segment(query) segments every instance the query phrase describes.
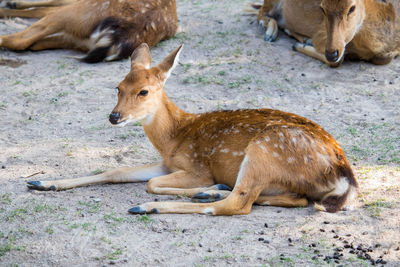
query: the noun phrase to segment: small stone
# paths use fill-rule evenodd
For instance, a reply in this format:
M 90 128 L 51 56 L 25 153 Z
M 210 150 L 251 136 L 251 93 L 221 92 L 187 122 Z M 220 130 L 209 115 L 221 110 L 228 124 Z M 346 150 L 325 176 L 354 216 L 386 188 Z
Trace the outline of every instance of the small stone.
M 4 165 L 1 166 L 2 169 L 6 169 L 6 166 Z
M 368 232 L 366 231 L 361 234 L 363 235 L 368 235 Z
M 290 246 L 294 246 L 294 244 L 292 243 L 287 244 Z
M 263 242 L 267 244 L 271 243 L 270 242 L 269 240 L 264 240 Z
M 292 242 L 292 239 L 290 238 L 288 238 L 288 242 L 292 243 L 290 242 Z
M 200 242 L 198 245 L 199 247 L 203 247 L 203 246 Z
M 339 262 L 340 261 L 336 259 L 336 260 L 333 261 L 338 264 Z
M 317 254 L 321 251 L 318 250 L 314 250 L 314 253 Z
M 307 75 L 303 73 L 302 74 L 301 72 L 301 76 L 304 77 Z
M 93 201 L 96 202 L 100 202 L 102 200 L 99 198 L 94 198 Z
M 188 230 L 186 229 L 184 229 L 183 228 L 182 233 L 184 233 Z
M 330 224 L 330 222 L 329 221 L 325 221 L 322 223 L 326 224 Z
M 277 210 L 277 213 L 281 213 L 283 211 L 281 210 Z
M 154 201 L 157 202 L 159 201 L 159 198 L 154 198 Z
M 260 231 L 259 233 L 260 235 L 264 235 L 264 231 Z
M 111 265 L 115 265 L 116 263 L 116 261 L 114 260 L 110 260 L 109 263 Z
M 335 230 L 331 230 L 332 233 L 335 233 Z
M 381 244 L 377 243 L 376 245 L 375 243 L 375 248 L 381 247 Z
M 268 228 L 268 224 L 266 222 L 264 225 L 265 228 Z
M 350 250 L 349 253 L 354 254 L 355 254 L 355 251 L 354 250 Z
M 264 238 L 258 238 L 258 241 L 264 241 Z
M 211 248 L 208 248 L 207 252 L 212 252 Z
M 350 237 L 352 235 L 350 234 L 346 234 L 347 237 Z
M 324 229 L 320 229 L 320 232 L 325 232 L 325 230 Z
M 311 244 L 312 247 L 316 247 L 316 244 L 314 243 Z
M 340 237 L 338 235 L 334 235 L 336 236 L 334 236 L 332 237 L 336 239 Z

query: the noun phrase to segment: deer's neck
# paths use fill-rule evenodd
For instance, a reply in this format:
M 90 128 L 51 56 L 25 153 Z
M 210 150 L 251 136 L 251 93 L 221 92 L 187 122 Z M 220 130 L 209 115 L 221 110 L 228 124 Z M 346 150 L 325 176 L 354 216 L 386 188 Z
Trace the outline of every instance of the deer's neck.
M 180 140 L 177 139 L 178 134 L 183 127 L 192 122 L 196 115 L 184 112 L 175 105 L 168 97 L 163 91 L 162 94 L 162 104 L 156 112 L 153 117 L 143 122 L 142 122 L 146 134 L 152 143 L 155 147 L 160 153 L 164 157 L 169 155 L 176 145 Z

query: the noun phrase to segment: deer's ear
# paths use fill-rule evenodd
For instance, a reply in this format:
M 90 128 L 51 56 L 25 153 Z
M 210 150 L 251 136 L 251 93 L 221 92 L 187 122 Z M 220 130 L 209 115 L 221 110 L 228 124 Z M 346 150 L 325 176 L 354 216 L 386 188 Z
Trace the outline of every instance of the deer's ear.
M 175 50 L 166 57 L 158 66 L 158 67 L 163 75 L 164 82 L 169 77 L 172 71 L 176 66 L 179 60 L 179 56 L 181 51 L 183 47 L 183 44 L 182 44 Z
M 151 65 L 151 57 L 149 49 L 149 47 L 146 43 L 142 43 L 141 45 L 136 48 L 133 52 L 131 56 L 131 69 L 133 69 L 139 67 L 143 67 L 147 69 L 149 69 Z

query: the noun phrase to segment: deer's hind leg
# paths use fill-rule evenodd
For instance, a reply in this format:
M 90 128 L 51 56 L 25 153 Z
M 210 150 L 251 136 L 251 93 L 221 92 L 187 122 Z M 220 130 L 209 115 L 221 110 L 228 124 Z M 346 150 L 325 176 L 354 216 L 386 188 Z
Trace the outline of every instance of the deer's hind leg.
M 63 19 L 59 18 L 53 13 L 41 19 L 26 29 L 20 32 L 4 36 L 0 36 L 0 47 L 3 47 L 14 50 L 25 50 L 38 41 L 48 36 L 59 32 L 63 29 L 64 23 Z
M 58 8 L 55 7 L 46 7 L 42 8 L 38 8 L 26 10 L 19 10 L 4 8 L 0 8 L 0 17 L 14 17 L 33 18 L 37 18 L 39 19 L 53 12 Z
M 262 196 L 261 194 L 255 202 L 255 204 L 260 205 L 276 206 L 285 207 L 304 207 L 308 205 L 308 200 L 304 197 L 300 197 L 294 194 L 293 194 L 288 193 L 279 195 L 271 196 Z
M 189 197 L 193 197 L 200 202 L 205 199 L 204 195 L 204 191 L 216 193 L 211 197 L 214 197 L 214 201 L 221 199 L 228 194 L 229 194 L 231 189 L 228 186 L 220 184 L 215 185 L 211 175 L 201 175 L 201 176 L 181 170 L 167 175 L 155 178 L 149 181 L 147 185 L 147 191 L 154 194 L 175 195 L 183 195 Z
M 259 25 L 263 28 L 265 28 L 264 40 L 270 42 L 271 42 L 275 41 L 278 35 L 278 25 L 277 21 L 272 17 L 276 15 L 276 14 L 280 12 L 280 10 L 278 10 L 278 7 L 280 0 L 265 0 L 264 3 L 259 10 L 257 18 Z
M 245 156 L 241 164 L 234 189 L 225 199 L 210 203 L 196 203 L 174 202 L 149 202 L 133 208 L 128 211 L 133 214 L 154 213 L 194 213 L 214 215 L 224 215 L 247 214 L 250 212 L 253 204 L 258 198 L 263 189 L 266 188 L 271 180 L 271 175 L 274 175 L 274 166 L 267 164 L 263 161 L 263 155 L 260 156 L 259 152 L 254 145 L 249 145 Z
M 76 0 L 55 0 L 35 1 L 18 1 L 6 0 L 4 5 L 9 8 L 16 9 L 25 9 L 29 8 L 46 7 L 50 7 L 61 6 L 70 4 L 74 2 L 76 2 Z

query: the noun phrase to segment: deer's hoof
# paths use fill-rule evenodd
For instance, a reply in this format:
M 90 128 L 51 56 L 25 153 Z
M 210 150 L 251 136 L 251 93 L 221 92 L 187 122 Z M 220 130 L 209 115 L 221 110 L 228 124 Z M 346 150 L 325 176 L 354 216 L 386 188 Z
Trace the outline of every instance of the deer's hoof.
M 139 214 L 143 215 L 144 214 L 148 214 L 159 213 L 159 211 L 155 208 L 149 211 L 147 211 L 147 209 L 141 206 L 138 206 L 134 207 L 128 210 L 129 213 L 134 214 Z

